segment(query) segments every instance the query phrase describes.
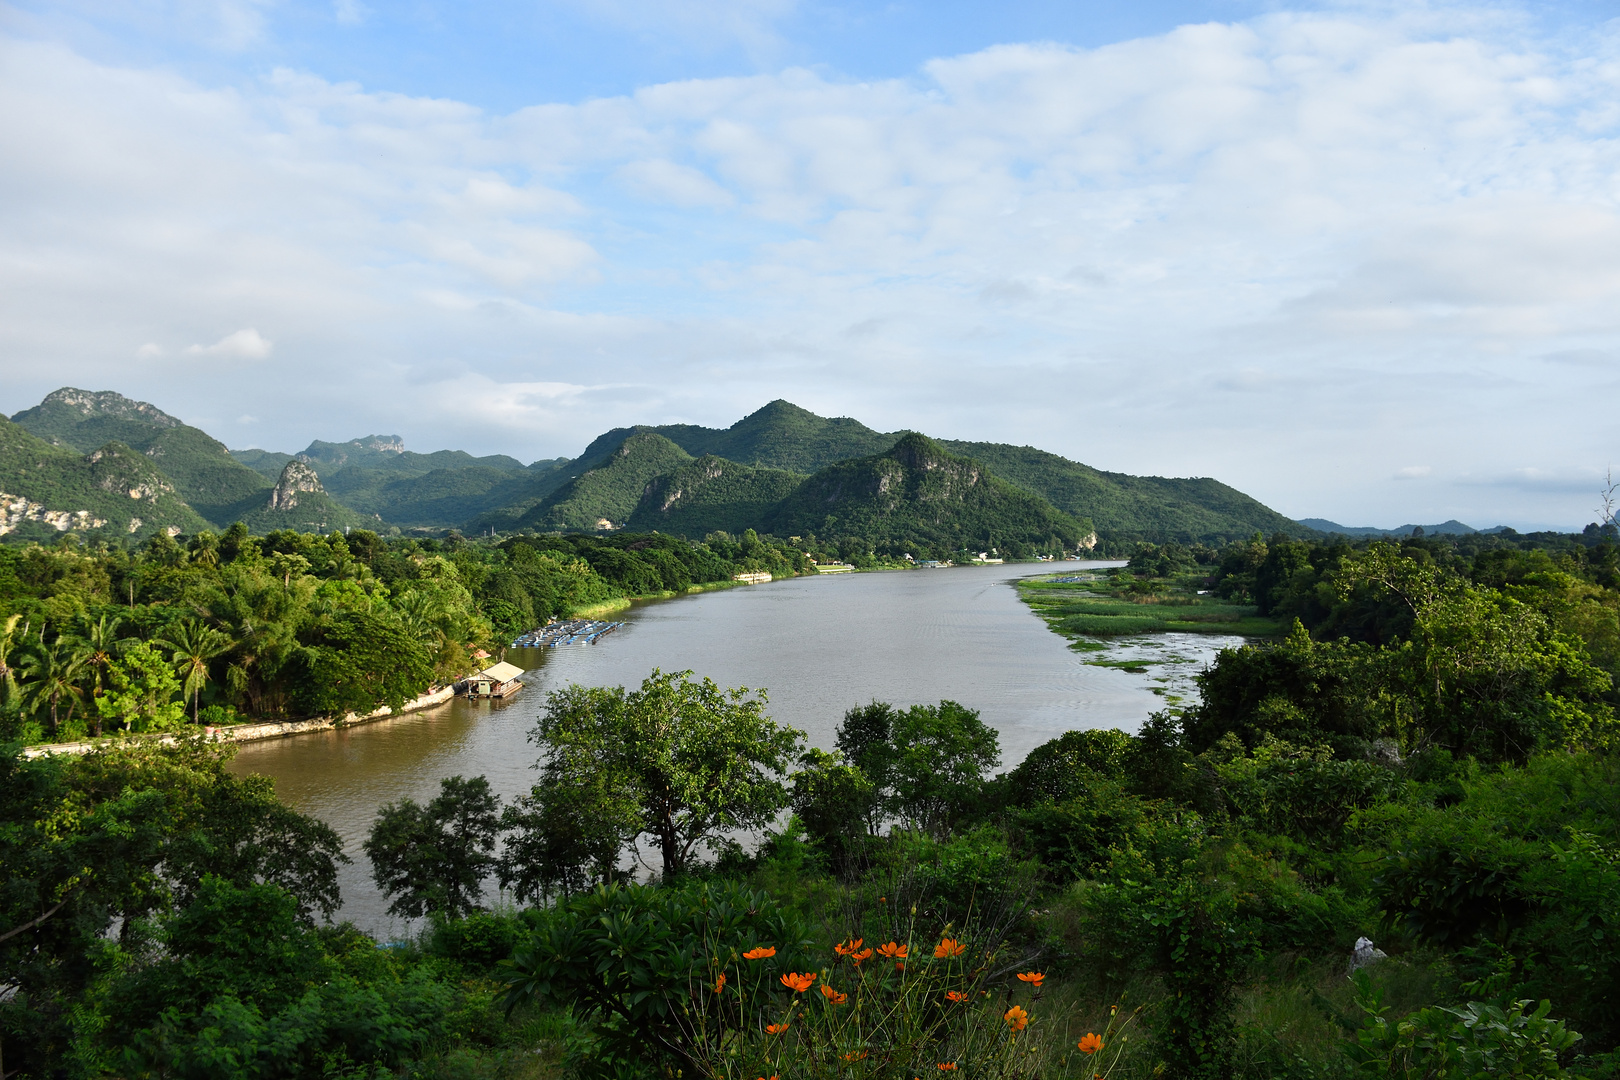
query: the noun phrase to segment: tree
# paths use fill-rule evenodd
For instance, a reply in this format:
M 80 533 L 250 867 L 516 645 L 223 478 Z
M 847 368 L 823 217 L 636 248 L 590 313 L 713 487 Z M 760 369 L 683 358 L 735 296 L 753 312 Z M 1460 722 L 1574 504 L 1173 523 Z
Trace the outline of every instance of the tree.
M 420 641 L 395 620 L 367 612 L 339 611 L 320 632 L 318 641 L 305 648 L 305 669 L 297 694 L 298 704 L 310 713 L 340 716 L 350 712 L 365 714 L 383 705 L 396 710 L 426 690 L 434 675 L 432 661 Z
M 836 733 L 836 746 L 850 764 L 859 769 L 878 794 L 889 788 L 894 759 L 894 748 L 891 735 L 895 712 L 891 705 L 875 701 L 865 706 L 858 706 L 848 710 Z M 865 806 L 868 830 L 875 834 L 880 827 L 884 809 L 882 798 L 874 798 Z
M 937 707 L 918 705 L 894 714 L 891 736 L 894 754 L 890 796 L 891 811 L 911 827 L 939 836 L 946 834 L 983 793 L 985 774 L 1000 762 L 999 739 L 995 730 L 981 722 L 978 712 L 944 699 Z
M 98 700 L 104 692 L 117 651 L 117 633 L 122 623 L 120 616 L 103 614 L 97 621 L 82 618 L 74 638 L 85 656 L 85 668 L 91 677 L 92 701 Z M 95 735 L 101 735 L 102 717 L 97 709 L 94 713 Z
M 840 756 L 812 748 L 803 755 L 800 768 L 792 777 L 791 806 L 810 837 L 837 853 L 858 833 L 867 831 L 872 807 L 877 803 L 875 786 L 860 768 L 844 762 Z
M 210 662 L 227 651 L 234 645 L 226 635 L 195 620 L 187 619 L 169 632 L 169 638 L 153 639 L 153 645 L 171 650 L 171 659 L 182 682 L 183 695 L 191 698 L 193 706 L 193 723 L 198 722 L 200 692 L 210 680 Z
M 622 846 L 646 834 L 659 849 L 664 878 L 674 878 L 687 869 L 699 844 L 717 847 L 724 832 L 765 827 L 788 803 L 782 777 L 801 744 L 802 732 L 776 724 L 764 714 L 765 698 L 744 688 L 723 690 L 711 680 L 692 681 L 690 671 L 666 674 L 656 669 L 636 690 L 571 686 L 553 693 L 531 738 L 543 748 L 538 767 L 543 777 L 533 796 L 543 803 L 584 795 L 578 813 L 599 825 L 598 841 L 589 851 L 612 849 L 615 863 Z
M 42 639 L 24 654 L 18 666 L 23 676 L 23 690 L 33 711 L 37 713 L 49 709 L 53 737 L 60 727 L 59 708 L 65 702 L 68 706 L 68 718 L 71 719 L 73 708 L 82 696 L 78 681 L 86 656 L 69 641 L 60 639 L 47 645 Z
M 456 776 L 441 779 L 440 793 L 423 807 L 408 798 L 382 807 L 363 846 L 373 868 L 373 878 L 391 903 L 388 912 L 413 919 L 433 912 L 453 919 L 479 909 L 484 880 L 497 865 L 493 852 L 500 827 L 500 801 L 484 776 L 467 779 Z
M 141 641 L 126 648 L 123 655 L 109 667 L 110 690 L 96 701 L 96 707 L 102 719 L 125 726 L 131 732 L 162 731 L 177 726 L 184 718 L 184 703 L 175 700 L 181 688 L 169 666 L 152 646 Z

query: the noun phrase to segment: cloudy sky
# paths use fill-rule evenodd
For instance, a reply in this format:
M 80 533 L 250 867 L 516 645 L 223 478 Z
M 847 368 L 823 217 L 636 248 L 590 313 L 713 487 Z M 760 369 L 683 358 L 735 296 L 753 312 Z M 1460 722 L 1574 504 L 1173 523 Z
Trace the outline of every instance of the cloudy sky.
M 1287 514 L 1389 526 L 1411 521 L 1577 527 L 1593 519 L 1603 470 L 1620 451 L 1620 23 L 1615 3 L 1282 5 L 1234 0 L 1001 0 L 510 0 L 26 0 L 0 4 L 0 410 L 15 413 L 61 385 L 114 390 L 155 403 L 235 446 L 297 450 L 312 440 L 398 432 L 412 448 L 570 456 L 612 425 L 682 421 L 724 426 L 775 397 L 884 429 L 1033 444 L 1111 471 L 1220 477 Z

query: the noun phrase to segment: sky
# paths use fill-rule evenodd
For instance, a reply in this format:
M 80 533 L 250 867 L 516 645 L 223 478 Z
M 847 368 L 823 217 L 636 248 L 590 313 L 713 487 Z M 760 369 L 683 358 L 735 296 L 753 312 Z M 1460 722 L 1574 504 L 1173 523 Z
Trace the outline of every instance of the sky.
M 0 410 L 15 414 L 64 384 L 146 399 L 238 448 L 298 450 L 312 441 L 399 433 L 411 449 L 572 457 L 604 429 L 638 423 L 730 424 L 775 398 L 886 430 L 1034 445 L 1109 471 L 1219 478 L 1288 515 L 1379 527 L 1445 521 L 1575 529 L 1595 519 L 1604 472 L 1620 450 L 1620 4 L 1159 2 L 700 0 L 123 0 L 0 1 Z

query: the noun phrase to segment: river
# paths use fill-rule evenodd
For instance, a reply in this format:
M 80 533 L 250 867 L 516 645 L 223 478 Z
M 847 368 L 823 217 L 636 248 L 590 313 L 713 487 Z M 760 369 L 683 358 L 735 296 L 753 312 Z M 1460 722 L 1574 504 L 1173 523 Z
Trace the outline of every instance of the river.
M 406 924 L 388 916 L 360 846 L 380 804 L 407 797 L 423 801 L 435 795 L 441 777 L 484 775 L 504 798 L 523 792 L 533 783 L 536 750 L 526 739 L 550 689 L 569 684 L 636 686 L 653 668 L 694 671 L 726 687 L 745 686 L 768 690 L 770 716 L 805 731 L 811 744 L 829 749 L 845 709 L 876 699 L 902 706 L 951 699 L 975 709 L 1000 733 L 1004 768 L 1013 767 L 1032 748 L 1071 729 L 1117 727 L 1129 731 L 1166 703 L 1165 693 L 1185 692 L 1191 675 L 1236 638 L 1174 634 L 1120 643 L 1125 655 L 1159 661 L 1144 675 L 1086 664 L 1097 655 L 1075 652 L 1018 598 L 1011 580 L 1059 569 L 1051 565 L 1008 565 L 805 577 L 638 604 L 618 616 L 626 625 L 592 646 L 508 651 L 507 660 L 529 670 L 524 691 L 509 700 L 453 703 L 360 726 L 243 745 L 231 765 L 234 772 L 270 775 L 282 800 L 331 824 L 341 836 L 352 863 L 340 869 L 344 917 L 380 935 L 405 932 Z

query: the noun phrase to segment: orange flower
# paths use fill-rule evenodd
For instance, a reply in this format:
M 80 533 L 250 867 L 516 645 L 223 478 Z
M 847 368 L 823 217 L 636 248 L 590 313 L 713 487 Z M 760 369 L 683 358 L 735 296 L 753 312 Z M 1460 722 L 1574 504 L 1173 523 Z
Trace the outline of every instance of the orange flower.
M 953 990 L 947 992 L 946 996 L 949 1001 L 957 1003 L 968 1000 L 970 995 L 964 992 Z
M 864 939 L 860 938 L 856 938 L 834 946 L 834 952 L 841 956 L 848 956 L 860 949 Z
M 718 975 L 713 989 L 716 994 L 722 993 L 727 983 L 727 977 L 723 972 Z
M 852 954 L 851 958 L 854 963 L 858 964 L 863 961 L 872 957 L 874 954 L 872 948 L 867 948 L 859 952 Z
M 767 1025 L 766 1030 L 768 1034 L 774 1035 L 782 1033 L 790 1027 L 789 1023 L 783 1022 L 784 1023 Z
M 1081 1052 L 1089 1055 L 1095 1054 L 1104 1048 L 1103 1038 L 1093 1033 L 1088 1033 L 1078 1042 L 1078 1048 Z
M 895 959 L 906 959 L 909 954 L 909 947 L 892 941 L 877 948 L 879 954 L 885 957 Z
M 758 946 L 742 954 L 745 958 L 751 960 L 757 960 L 774 956 L 776 953 L 776 948 L 767 946 Z
M 934 954 L 936 959 L 954 958 L 961 955 L 966 949 L 965 944 L 946 936 L 935 949 Z
M 1029 1021 L 1029 1014 L 1021 1007 L 1015 1005 L 1003 1015 L 1011 1031 L 1016 1033 L 1025 1029 Z
M 1021 981 L 1031 984 L 1033 988 L 1038 990 L 1041 988 L 1045 975 L 1039 972 L 1026 972 L 1017 974 L 1017 978 Z
M 807 991 L 817 977 L 815 973 L 802 973 L 790 972 L 780 977 L 781 983 L 792 990 L 801 993 Z
M 938 1063 L 937 1068 L 942 1071 L 956 1071 L 958 1067 L 956 1063 L 952 1062 L 945 1063 Z
M 897 961 L 894 965 L 894 969 L 897 971 L 903 971 L 905 968 L 905 963 Z
M 862 1051 L 852 1051 L 842 1055 L 842 1060 L 849 1062 L 857 1061 L 868 1057 L 868 1051 Z
M 837 1005 L 845 1003 L 848 999 L 847 993 L 841 993 L 834 990 L 828 985 L 823 984 L 820 988 L 820 991 L 823 995 L 832 1004 Z

